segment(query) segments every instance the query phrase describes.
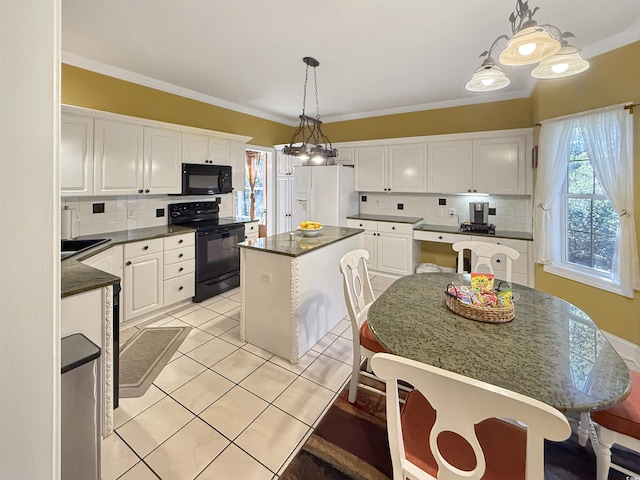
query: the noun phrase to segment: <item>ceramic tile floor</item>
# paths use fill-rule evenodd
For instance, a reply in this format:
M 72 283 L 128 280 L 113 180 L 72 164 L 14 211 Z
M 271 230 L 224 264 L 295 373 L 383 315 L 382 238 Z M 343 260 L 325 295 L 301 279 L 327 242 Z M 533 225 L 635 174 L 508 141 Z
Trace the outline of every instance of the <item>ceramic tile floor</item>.
M 102 441 L 102 480 L 185 480 L 189 479 L 208 480 L 266 480 L 277 479 L 349 378 L 352 350 L 350 322 L 345 317 L 295 365 L 239 339 L 240 292 L 237 288 L 203 302 L 183 307 L 121 332 L 122 344 L 145 326 L 191 325 L 193 329 L 143 397 L 120 399 L 120 406 L 114 413 L 115 432 Z M 393 279 L 372 275 L 372 285 L 376 296 L 392 283 Z

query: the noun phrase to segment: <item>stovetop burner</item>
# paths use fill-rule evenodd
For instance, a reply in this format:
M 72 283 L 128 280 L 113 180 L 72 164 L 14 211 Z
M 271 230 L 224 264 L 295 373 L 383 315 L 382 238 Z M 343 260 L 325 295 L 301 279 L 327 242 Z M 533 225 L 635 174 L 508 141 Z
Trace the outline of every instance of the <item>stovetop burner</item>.
M 460 226 L 460 232 L 477 232 L 491 234 L 495 234 L 495 224 L 481 224 L 465 223 L 461 223 Z

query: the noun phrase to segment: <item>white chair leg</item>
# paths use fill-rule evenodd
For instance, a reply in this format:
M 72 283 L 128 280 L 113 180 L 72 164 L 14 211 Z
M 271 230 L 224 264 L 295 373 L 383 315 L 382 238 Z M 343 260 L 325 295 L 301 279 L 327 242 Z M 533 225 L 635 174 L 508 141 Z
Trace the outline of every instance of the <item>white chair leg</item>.
M 599 444 L 596 452 L 597 472 L 596 480 L 607 480 L 611 463 L 611 453 L 610 449 L 614 442 L 614 433 L 606 428 L 600 427 L 599 432 Z
M 580 415 L 578 434 L 579 445 L 585 448 L 589 434 L 590 418 L 588 413 L 582 412 Z
M 351 403 L 355 403 L 357 395 L 359 376 L 360 369 L 361 357 L 354 352 L 354 356 L 352 368 L 352 374 L 349 389 L 349 394 L 348 401 Z

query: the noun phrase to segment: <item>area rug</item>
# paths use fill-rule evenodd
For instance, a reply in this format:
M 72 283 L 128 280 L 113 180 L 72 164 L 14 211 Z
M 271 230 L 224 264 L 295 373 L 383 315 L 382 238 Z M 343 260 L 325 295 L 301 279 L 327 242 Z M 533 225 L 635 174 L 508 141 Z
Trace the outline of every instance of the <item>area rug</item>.
M 120 352 L 119 375 L 119 398 L 139 397 L 145 393 L 162 369 L 177 350 L 191 330 L 191 327 L 149 327 L 141 330 L 132 337 L 123 347 Z
M 348 403 L 348 389 L 344 389 L 329 409 L 312 434 L 282 474 L 279 480 L 388 480 L 392 476 L 391 463 L 386 428 L 385 401 L 384 397 L 359 388 L 356 404 Z M 572 436 L 563 443 L 545 442 L 545 480 L 595 480 L 595 456 L 589 442 L 585 448 L 579 446 L 577 437 L 578 415 L 569 415 L 569 419 L 572 429 Z M 613 460 L 632 470 L 640 471 L 640 456 L 627 450 L 613 447 Z M 624 480 L 630 478 L 620 472 L 611 470 L 609 480 Z

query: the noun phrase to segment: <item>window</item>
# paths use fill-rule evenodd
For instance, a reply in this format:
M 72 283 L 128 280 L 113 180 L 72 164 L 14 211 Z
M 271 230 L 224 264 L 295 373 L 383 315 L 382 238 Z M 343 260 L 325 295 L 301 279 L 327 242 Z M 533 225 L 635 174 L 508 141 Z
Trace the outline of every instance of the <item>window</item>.
M 608 200 L 587 153 L 583 136 L 579 128 L 574 128 L 570 138 L 568 165 L 562 195 L 564 236 L 562 244 L 562 261 L 569 268 L 574 268 L 596 276 L 608 278 L 612 271 L 619 217 Z
M 253 218 L 262 221 L 266 207 L 266 184 L 265 180 L 266 162 L 267 152 L 247 151 L 255 154 L 252 156 L 255 170 L 255 181 L 253 191 L 255 199 L 254 207 L 255 211 Z M 236 215 L 250 217 L 251 215 L 251 192 L 252 192 L 249 175 L 249 169 L 245 167 L 244 191 L 236 191 Z

